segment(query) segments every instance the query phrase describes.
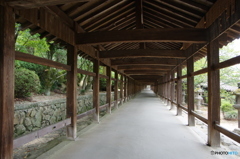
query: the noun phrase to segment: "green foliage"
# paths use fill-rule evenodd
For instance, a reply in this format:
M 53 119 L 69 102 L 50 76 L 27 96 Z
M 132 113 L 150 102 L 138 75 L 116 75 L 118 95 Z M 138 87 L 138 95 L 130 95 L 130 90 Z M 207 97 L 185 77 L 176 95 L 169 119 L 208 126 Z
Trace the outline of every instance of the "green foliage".
M 103 78 L 100 78 L 100 91 L 106 91 L 106 82 L 107 80 Z
M 222 99 L 221 102 L 221 108 L 222 112 L 225 112 L 223 113 L 231 111 L 234 109 L 231 103 L 227 100 Z
M 38 92 L 40 87 L 40 81 L 38 75 L 33 71 L 29 70 L 25 68 L 17 68 L 19 69 L 15 69 L 15 97 L 30 97 L 32 92 Z
M 23 31 L 20 30 L 20 25 L 18 24 L 16 24 L 16 37 L 15 50 L 18 51 L 31 54 L 37 56 L 43 57 L 45 52 L 46 53 L 49 49 L 49 45 L 46 40 L 45 38 L 41 39 L 39 34 L 37 34 L 31 35 L 30 31 L 31 30 L 27 29 Z
M 225 112 L 224 115 L 224 119 L 229 120 L 236 120 L 238 117 L 238 111 L 236 110 L 230 110 L 232 111 Z

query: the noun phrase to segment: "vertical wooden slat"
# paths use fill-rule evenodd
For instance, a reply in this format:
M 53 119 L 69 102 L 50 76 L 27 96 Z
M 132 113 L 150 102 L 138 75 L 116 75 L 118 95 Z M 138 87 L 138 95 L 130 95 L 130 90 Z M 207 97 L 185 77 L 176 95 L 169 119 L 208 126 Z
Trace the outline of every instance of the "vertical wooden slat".
M 167 75 L 167 93 L 168 91 L 167 98 L 168 98 L 167 105 L 170 105 L 171 104 L 170 100 L 171 96 L 171 81 L 170 83 L 171 78 L 171 74 L 170 71 Z
M 13 129 L 14 107 L 14 70 L 15 50 L 14 46 L 15 42 L 14 39 L 15 25 L 15 21 L 14 16 L 13 9 L 9 7 L 4 7 L 0 5 L 0 159 L 11 159 L 13 156 Z
M 107 76 L 108 76 L 106 85 L 107 97 L 108 108 L 107 109 L 108 113 L 111 113 L 111 67 L 108 67 L 107 65 Z
M 187 92 L 188 98 L 188 125 L 191 126 L 195 126 L 195 118 L 192 114 L 191 111 L 194 111 L 194 77 L 190 75 L 192 74 L 194 70 L 194 66 L 193 57 L 190 57 L 187 61 L 187 76 L 188 74 L 187 81 L 187 90 L 188 94 Z
M 118 108 L 118 80 L 119 82 L 118 77 L 118 73 L 119 72 L 115 71 L 115 78 L 114 91 L 114 97 L 115 103 L 115 107 Z
M 67 64 L 71 66 L 71 71 L 68 71 L 67 74 L 67 114 L 67 118 L 71 118 L 71 123 L 68 127 L 67 125 L 67 137 L 74 139 L 77 137 L 77 51 L 76 47 L 72 46 L 73 45 L 68 45 L 67 50 Z
M 99 72 L 99 67 L 100 63 L 98 59 L 98 58 L 94 60 L 93 69 L 93 70 L 96 75 L 94 78 L 93 83 L 93 105 L 95 109 L 95 119 L 98 123 L 99 121 L 99 111 L 100 113 L 99 108 L 99 83 L 100 79 Z
M 180 64 L 177 68 L 177 80 L 178 78 L 177 83 L 177 115 L 182 115 L 182 110 L 179 106 L 181 103 L 182 105 L 182 79 L 180 78 L 182 75 L 182 65 Z
M 120 86 L 120 96 L 121 100 L 120 104 L 122 105 L 123 103 L 123 75 L 121 75 Z
M 215 123 L 220 124 L 220 79 L 219 70 L 214 70 L 214 66 L 218 64 L 219 62 L 219 44 L 218 40 L 216 40 L 214 41 L 209 43 L 208 48 L 208 55 L 207 53 L 208 59 L 208 144 L 215 147 L 219 147 L 220 145 L 220 132 L 215 129 L 214 128 Z

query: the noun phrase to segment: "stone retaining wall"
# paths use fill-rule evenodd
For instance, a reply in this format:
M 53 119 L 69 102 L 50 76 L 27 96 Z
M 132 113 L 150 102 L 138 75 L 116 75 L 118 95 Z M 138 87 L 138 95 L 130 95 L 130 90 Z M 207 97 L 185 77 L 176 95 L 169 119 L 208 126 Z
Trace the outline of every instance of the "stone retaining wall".
M 57 99 L 59 100 L 55 100 L 44 102 L 38 102 L 26 104 L 16 104 L 15 106 L 14 121 L 14 137 L 18 137 L 22 135 L 26 134 L 30 132 L 35 131 L 63 120 L 66 118 L 66 99 Z M 92 94 L 88 95 L 78 96 L 78 102 L 77 113 L 80 114 L 94 108 L 93 107 Z M 100 105 L 102 105 L 106 104 L 106 94 L 104 93 L 100 93 Z M 112 93 L 112 97 L 113 99 L 113 95 Z

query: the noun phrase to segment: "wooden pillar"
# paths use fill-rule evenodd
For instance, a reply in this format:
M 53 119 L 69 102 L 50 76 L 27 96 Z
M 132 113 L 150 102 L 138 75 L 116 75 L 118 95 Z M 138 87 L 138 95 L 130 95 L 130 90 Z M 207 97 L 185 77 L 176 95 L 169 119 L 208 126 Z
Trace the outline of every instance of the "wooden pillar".
M 180 106 L 181 103 L 182 105 L 182 78 L 181 80 L 182 72 L 182 65 L 180 64 L 177 68 L 177 115 L 181 115 L 180 116 L 182 115 L 182 109 L 178 106 Z
M 112 114 L 111 113 L 111 67 L 108 67 L 107 65 L 107 74 L 108 78 L 107 79 L 106 87 L 107 95 L 106 93 L 107 98 L 108 108 L 107 109 L 108 113 Z
M 119 72 L 115 71 L 115 79 L 114 92 L 114 93 L 115 107 L 118 108 L 118 80 L 119 82 L 118 77 L 118 73 Z
M 100 63 L 98 59 L 95 59 L 94 62 L 93 66 L 93 70 L 96 75 L 94 78 L 93 83 L 93 106 L 95 109 L 95 119 L 98 123 L 100 121 L 99 118 L 99 111 L 100 113 L 99 106 L 99 83 L 100 79 L 99 72 L 99 67 Z
M 187 81 L 187 87 L 188 103 L 188 125 L 191 126 L 195 126 L 195 118 L 192 114 L 191 111 L 194 111 L 194 76 L 193 78 L 192 74 L 194 70 L 194 66 L 193 57 L 192 57 L 187 60 L 187 76 L 188 74 Z
M 215 147 L 219 147 L 220 145 L 220 134 L 214 127 L 215 123 L 220 124 L 220 79 L 219 70 L 214 70 L 214 66 L 218 64 L 219 62 L 219 44 L 218 40 L 216 40 L 214 41 L 209 43 L 208 48 L 208 55 L 207 53 L 208 59 L 207 57 L 208 61 L 208 145 L 214 146 Z
M 121 101 L 120 103 L 122 106 L 123 102 L 123 75 L 121 75 L 121 78 L 120 83 L 121 81 L 120 86 L 120 95 Z
M 127 78 L 128 77 L 124 76 L 124 102 L 128 101 L 127 100 Z
M 67 74 L 67 118 L 71 118 L 71 124 L 67 126 L 67 137 L 74 139 L 77 137 L 77 51 L 76 47 L 72 46 L 73 45 L 68 45 L 67 50 L 67 64 L 71 66 L 71 71 L 68 71 Z
M 170 110 L 173 108 L 174 104 L 173 103 L 175 95 L 175 86 L 174 75 L 174 71 L 171 71 L 171 75 L 170 73 L 171 77 L 170 82 L 171 80 L 170 84 L 171 90 L 170 88 L 170 93 L 171 105 Z
M 15 42 L 14 38 L 15 32 L 15 16 L 12 8 L 6 6 L 6 7 L 0 5 L 0 159 L 13 159 L 13 130 L 14 108 L 14 71 L 15 51 Z
M 169 72 L 167 76 L 167 97 L 168 101 L 167 99 L 167 105 L 170 105 L 171 104 L 170 100 L 171 96 L 171 81 L 170 83 L 171 77 L 171 73 Z

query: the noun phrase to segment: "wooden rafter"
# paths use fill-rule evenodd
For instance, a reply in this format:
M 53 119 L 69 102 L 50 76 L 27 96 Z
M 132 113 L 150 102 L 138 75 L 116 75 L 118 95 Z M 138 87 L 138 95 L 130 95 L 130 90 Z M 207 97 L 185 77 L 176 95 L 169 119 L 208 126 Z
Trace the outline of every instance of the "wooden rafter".
M 186 57 L 184 51 L 178 50 L 156 50 L 144 49 L 140 49 L 138 50 L 115 50 L 105 51 L 101 51 L 99 57 L 102 58 L 124 58 L 124 57 L 128 58 L 145 57 L 153 57 L 172 58 L 176 58 L 185 59 Z
M 10 6 L 24 8 L 34 8 L 46 6 L 50 6 L 62 4 L 66 3 L 75 2 L 84 2 L 95 1 L 93 0 L 5 0 Z
M 167 28 L 165 29 L 141 29 L 131 30 L 109 31 L 96 32 L 86 33 L 80 33 L 76 35 L 76 44 L 80 45 L 85 44 L 97 44 L 112 43 L 125 42 L 123 43 L 132 42 L 183 42 L 200 43 L 204 43 L 207 41 L 206 30 L 204 29 L 182 28 Z

